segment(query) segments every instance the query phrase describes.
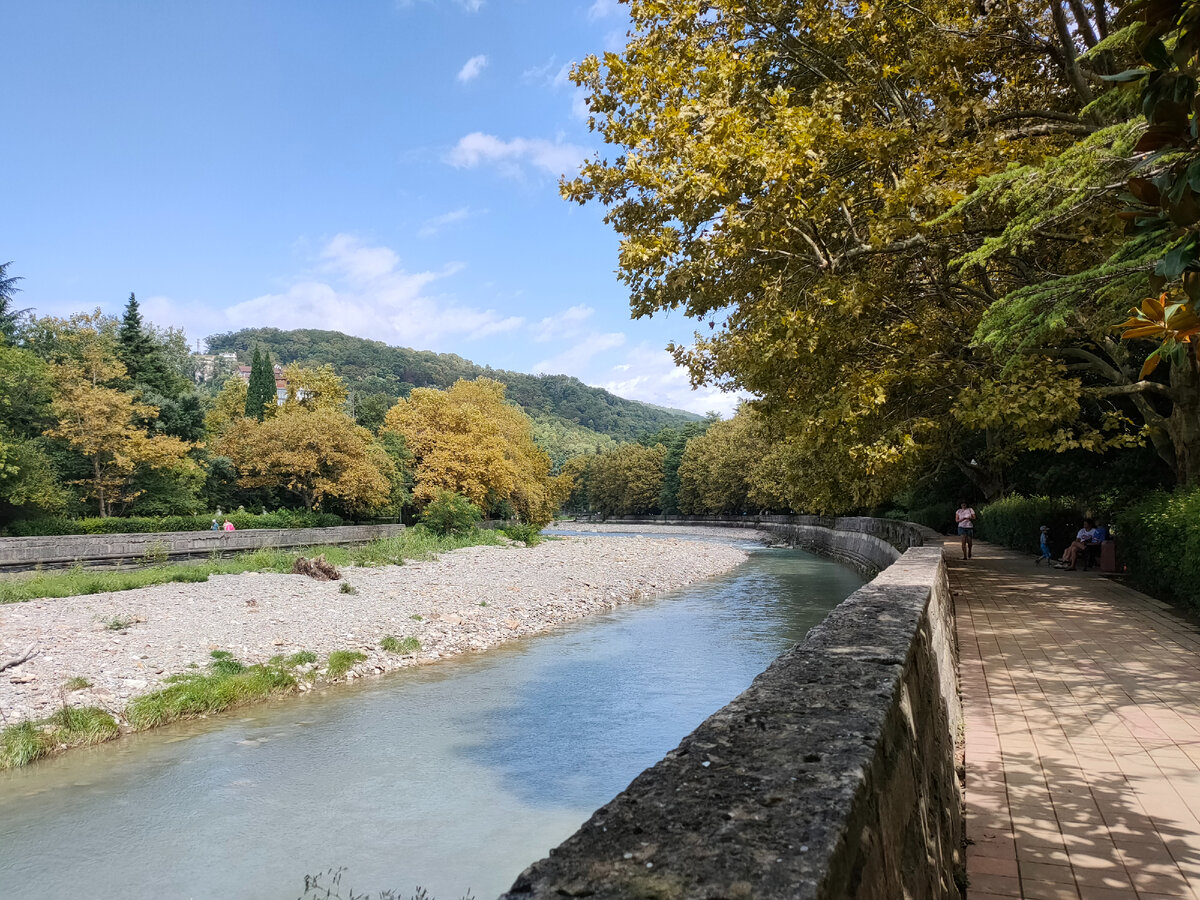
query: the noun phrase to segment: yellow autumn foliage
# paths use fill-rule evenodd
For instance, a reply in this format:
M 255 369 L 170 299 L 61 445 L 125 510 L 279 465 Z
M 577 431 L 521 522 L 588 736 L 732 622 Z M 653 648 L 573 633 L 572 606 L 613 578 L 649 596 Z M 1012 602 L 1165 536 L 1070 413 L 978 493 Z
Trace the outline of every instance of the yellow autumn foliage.
M 415 477 L 413 496 L 421 504 L 429 502 L 442 489 L 463 495 L 485 512 L 507 504 L 522 522 L 539 525 L 547 524 L 570 491 L 571 478 L 552 478 L 550 457 L 533 442 L 532 420 L 517 407 L 505 401 L 505 385 L 490 379 L 480 378 L 472 381 L 460 380 L 446 390 L 418 388 L 388 411 L 382 431 L 401 435 L 411 456 Z

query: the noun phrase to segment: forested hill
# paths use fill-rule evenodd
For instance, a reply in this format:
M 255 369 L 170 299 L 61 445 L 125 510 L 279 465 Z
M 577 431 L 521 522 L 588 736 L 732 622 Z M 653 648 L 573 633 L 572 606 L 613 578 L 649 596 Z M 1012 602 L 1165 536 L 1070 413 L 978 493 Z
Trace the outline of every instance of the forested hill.
M 563 375 L 531 375 L 479 366 L 456 355 L 402 348 L 333 331 L 306 329 L 287 331 L 264 327 L 214 335 L 206 339 L 211 353 L 234 351 L 247 360 L 256 343 L 270 350 L 275 362 L 285 365 L 294 361 L 307 365 L 331 364 L 351 390 L 362 395 L 386 394 L 393 398 L 406 395 L 415 387 L 447 388 L 460 378 L 490 377 L 507 385 L 507 396 L 536 418 L 556 417 L 620 440 L 630 440 L 665 427 L 676 427 L 702 418 L 694 414 L 629 400 Z

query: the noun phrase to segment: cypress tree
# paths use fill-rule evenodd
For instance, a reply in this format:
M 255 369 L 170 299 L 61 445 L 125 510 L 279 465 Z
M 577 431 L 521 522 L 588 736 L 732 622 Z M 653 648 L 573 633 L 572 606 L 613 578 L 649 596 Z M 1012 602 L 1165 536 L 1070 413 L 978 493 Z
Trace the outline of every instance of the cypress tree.
M 260 422 L 264 418 L 267 404 L 275 405 L 276 391 L 273 367 L 269 353 L 256 345 L 252 362 L 246 401 L 245 415 L 257 418 Z

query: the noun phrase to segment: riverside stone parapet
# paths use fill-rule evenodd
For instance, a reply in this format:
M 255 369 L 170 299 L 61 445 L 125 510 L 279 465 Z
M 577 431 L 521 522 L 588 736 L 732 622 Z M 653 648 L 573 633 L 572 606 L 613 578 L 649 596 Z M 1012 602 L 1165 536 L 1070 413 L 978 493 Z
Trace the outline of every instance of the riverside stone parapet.
M 134 563 L 165 558 L 203 557 L 216 553 L 221 555 L 265 548 L 283 548 L 343 544 L 359 544 L 403 533 L 405 526 L 394 524 L 292 529 L 247 529 L 229 532 L 221 531 L 143 533 L 24 537 L 0 539 L 0 569 L 27 569 L 39 566 L 50 568 L 74 565 Z
M 961 896 L 963 820 L 955 754 L 962 718 L 957 683 L 952 601 L 940 545 L 922 546 L 928 531 L 913 524 L 866 518 L 746 517 L 737 519 L 615 520 L 625 524 L 722 524 L 771 531 L 808 548 L 881 573 L 836 608 L 805 640 L 777 659 L 744 693 L 704 722 L 673 751 L 592 816 L 578 832 L 519 877 L 503 900 L 573 897 L 610 898 L 956 898 Z

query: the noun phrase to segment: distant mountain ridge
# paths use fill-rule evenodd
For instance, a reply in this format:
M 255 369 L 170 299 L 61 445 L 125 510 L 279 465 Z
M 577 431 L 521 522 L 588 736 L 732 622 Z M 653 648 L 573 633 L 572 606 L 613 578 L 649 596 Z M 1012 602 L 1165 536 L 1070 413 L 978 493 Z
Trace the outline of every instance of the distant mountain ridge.
M 331 365 L 354 392 L 364 395 L 386 394 L 393 398 L 405 396 L 415 387 L 447 388 L 460 378 L 490 377 L 507 385 L 507 396 L 537 420 L 558 419 L 622 441 L 633 440 L 666 427 L 677 427 L 703 419 L 700 415 L 623 398 L 565 375 L 532 375 L 480 366 L 457 355 L 414 350 L 332 331 L 305 329 L 285 331 L 273 328 L 254 328 L 213 335 L 207 338 L 209 353 L 234 352 L 247 357 L 257 343 L 267 348 L 279 364 Z

